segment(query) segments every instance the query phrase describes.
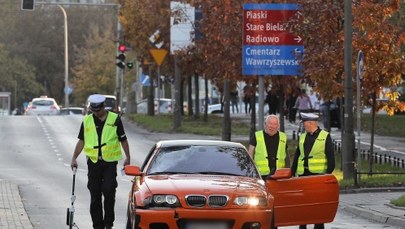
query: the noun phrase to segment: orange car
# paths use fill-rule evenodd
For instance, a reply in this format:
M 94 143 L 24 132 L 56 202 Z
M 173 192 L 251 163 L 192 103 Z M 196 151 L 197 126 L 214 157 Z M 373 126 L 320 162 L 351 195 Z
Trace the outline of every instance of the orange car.
M 129 195 L 127 217 L 127 229 L 170 229 L 174 228 L 187 229 L 249 229 L 272 228 L 279 226 L 332 222 L 337 210 L 339 194 L 337 180 L 333 175 L 325 175 L 306 177 L 291 177 L 291 169 L 280 169 L 267 181 L 262 180 L 253 161 L 248 154 L 246 148 L 238 143 L 222 141 L 194 140 L 175 140 L 171 141 L 161 141 L 155 144 L 147 156 L 141 168 L 137 166 L 125 166 L 125 174 L 135 176 Z

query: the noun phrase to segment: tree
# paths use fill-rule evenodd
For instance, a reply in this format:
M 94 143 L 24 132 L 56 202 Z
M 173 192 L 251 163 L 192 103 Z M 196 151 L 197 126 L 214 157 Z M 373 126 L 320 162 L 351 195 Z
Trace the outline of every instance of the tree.
M 108 94 L 114 94 L 116 83 L 116 79 L 115 75 L 116 67 L 115 63 L 116 61 L 116 43 L 111 39 L 113 36 L 112 24 L 110 27 L 106 26 L 107 29 L 102 29 L 96 26 L 92 27 L 91 32 L 85 39 L 86 43 L 85 48 L 79 47 L 74 47 L 76 60 L 75 66 L 72 71 L 74 76 L 72 81 L 75 92 L 74 97 L 76 100 L 85 102 L 88 95 L 95 93 Z
M 50 5 L 42 4 L 36 5 L 35 11 L 20 11 L 21 1 L 6 0 L 1 2 L 0 13 L 4 18 L 0 23 L 0 42 L 8 45 L 4 47 L 8 52 L 10 56 L 26 60 L 26 63 L 35 67 L 35 79 L 45 90 L 41 93 L 53 97 L 58 101 L 62 101 L 64 96 L 64 73 L 65 69 L 64 60 L 64 18 L 60 9 L 55 5 Z M 77 4 L 73 6 L 65 7 L 68 19 L 69 65 L 69 72 L 74 66 L 74 62 L 77 58 L 74 55 L 73 46 L 84 48 L 84 37 L 91 31 L 91 26 L 98 26 L 102 29 L 104 24 L 111 24 L 116 25 L 117 20 L 116 15 L 117 11 L 111 10 L 111 6 L 85 6 Z M 116 28 L 110 28 L 110 30 L 116 31 Z M 110 54 L 115 56 L 115 50 Z M 40 94 L 35 95 L 35 97 L 39 96 Z
M 4 45 L 0 44 L 0 72 L 3 74 L 0 74 L 0 83 L 1 81 L 0 91 L 7 91 L 12 92 L 13 96 L 11 102 L 13 108 L 21 108 L 23 102 L 28 102 L 33 98 L 43 94 L 45 89 L 35 79 L 35 68 L 27 63 L 27 62 L 16 57 L 11 57 L 8 52 L 4 49 Z

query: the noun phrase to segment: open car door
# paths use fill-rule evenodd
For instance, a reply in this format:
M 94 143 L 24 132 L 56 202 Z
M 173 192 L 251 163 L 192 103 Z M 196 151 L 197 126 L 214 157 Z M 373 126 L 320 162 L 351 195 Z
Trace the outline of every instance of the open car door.
M 331 174 L 320 175 L 299 177 L 291 177 L 291 169 L 287 168 L 283 168 L 276 171 L 274 175 L 271 176 L 271 179 L 266 180 L 266 184 L 267 192 L 272 194 L 274 197 L 274 210 L 275 226 L 287 226 L 309 224 L 327 223 L 333 221 L 337 211 L 339 200 L 339 188 L 337 180 L 335 176 Z

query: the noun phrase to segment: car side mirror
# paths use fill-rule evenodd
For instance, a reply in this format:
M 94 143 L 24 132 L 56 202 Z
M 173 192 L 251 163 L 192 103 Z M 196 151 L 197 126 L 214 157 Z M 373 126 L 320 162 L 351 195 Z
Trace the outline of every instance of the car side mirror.
M 280 168 L 282 169 L 277 169 L 273 175 L 269 176 L 269 179 L 274 180 L 282 179 L 286 179 L 292 177 L 292 172 L 290 168 Z
M 126 167 L 125 165 L 125 173 L 126 175 L 137 176 L 142 176 L 143 174 L 138 166 L 127 165 Z

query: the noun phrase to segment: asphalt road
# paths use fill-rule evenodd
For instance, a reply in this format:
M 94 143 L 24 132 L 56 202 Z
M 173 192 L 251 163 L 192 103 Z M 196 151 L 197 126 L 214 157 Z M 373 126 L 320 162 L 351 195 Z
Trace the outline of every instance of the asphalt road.
M 21 197 L 28 215 L 35 229 L 66 228 L 66 209 L 70 204 L 72 181 L 72 173 L 70 169 L 70 160 L 76 142 L 82 116 L 51 116 L 43 117 L 9 116 L 0 118 L 0 158 L 0 179 L 11 180 L 19 184 Z M 179 138 L 201 138 L 194 135 L 181 135 L 149 133 L 138 128 L 133 123 L 124 123 L 129 140 L 132 156 L 132 164 L 140 165 L 151 147 L 157 140 Z M 89 213 L 89 194 L 86 186 L 87 180 L 87 168 L 84 153 L 78 159 L 79 168 L 76 178 L 76 184 L 75 221 L 80 229 L 91 228 L 91 221 Z M 118 176 L 119 186 L 117 191 L 115 228 L 125 228 L 127 196 L 131 183 L 131 177 Z M 327 225 L 327 228 L 396 228 L 358 218 L 339 210 L 334 222 Z

